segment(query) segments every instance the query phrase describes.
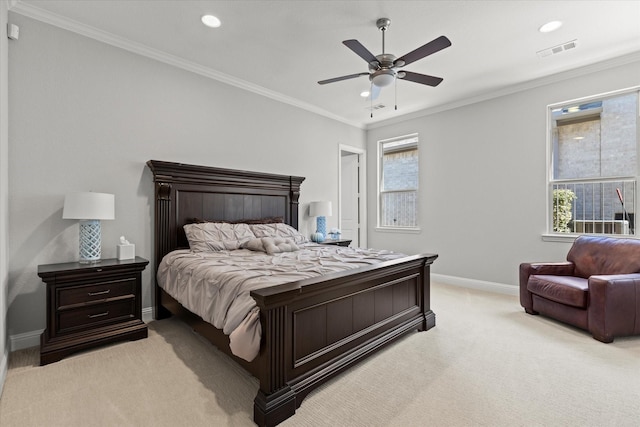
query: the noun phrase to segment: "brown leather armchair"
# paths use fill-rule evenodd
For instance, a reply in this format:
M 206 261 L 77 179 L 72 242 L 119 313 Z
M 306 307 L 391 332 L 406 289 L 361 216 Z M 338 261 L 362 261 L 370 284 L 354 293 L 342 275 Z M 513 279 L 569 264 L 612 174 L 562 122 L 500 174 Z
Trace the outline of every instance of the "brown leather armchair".
M 607 343 L 613 342 L 615 336 L 640 335 L 640 240 L 628 238 L 615 238 L 583 235 L 577 238 L 567 255 L 567 262 L 551 263 L 521 263 L 520 268 L 520 303 L 528 314 L 542 314 L 588 331 L 598 340 Z

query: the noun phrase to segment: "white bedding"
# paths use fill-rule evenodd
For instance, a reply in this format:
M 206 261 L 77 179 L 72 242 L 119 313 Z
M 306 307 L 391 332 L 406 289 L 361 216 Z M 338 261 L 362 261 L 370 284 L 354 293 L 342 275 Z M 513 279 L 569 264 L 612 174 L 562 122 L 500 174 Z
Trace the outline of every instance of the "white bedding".
M 232 337 L 232 353 L 251 361 L 259 351 L 260 328 L 256 304 L 249 294 L 251 290 L 277 285 L 334 272 L 356 268 L 406 256 L 392 251 L 352 248 L 308 243 L 299 245 L 301 250 L 270 255 L 262 252 L 245 249 L 199 252 L 184 250 L 173 251 L 164 257 L 158 268 L 158 285 L 188 309 Z

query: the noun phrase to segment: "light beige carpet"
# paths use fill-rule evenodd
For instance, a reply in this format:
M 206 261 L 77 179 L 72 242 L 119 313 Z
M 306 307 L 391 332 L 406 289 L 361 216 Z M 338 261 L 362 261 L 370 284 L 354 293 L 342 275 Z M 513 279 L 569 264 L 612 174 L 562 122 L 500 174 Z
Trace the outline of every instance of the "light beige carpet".
M 526 315 L 514 297 L 433 284 L 432 306 L 437 316 L 437 327 L 427 332 L 414 333 L 324 385 L 306 398 L 294 417 L 284 422 L 286 426 L 640 426 L 640 337 L 620 338 L 608 345 L 597 342 L 586 333 L 542 317 Z M 256 380 L 178 321 L 170 319 L 151 323 L 149 339 L 118 344 L 85 352 L 39 368 L 37 348 L 12 353 L 9 370 L 0 403 L 0 426 L 252 426 L 252 403 L 258 387 Z

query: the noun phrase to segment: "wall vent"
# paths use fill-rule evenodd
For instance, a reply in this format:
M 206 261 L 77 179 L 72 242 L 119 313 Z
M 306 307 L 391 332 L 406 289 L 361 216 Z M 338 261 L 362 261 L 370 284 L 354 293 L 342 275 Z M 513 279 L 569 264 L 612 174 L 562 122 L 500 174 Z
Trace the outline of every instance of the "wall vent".
M 386 107 L 384 104 L 375 104 L 377 105 L 369 106 L 365 107 L 366 110 L 377 110 L 382 109 Z
M 545 57 L 563 52 L 577 47 L 577 39 L 572 40 L 556 46 L 541 50 L 536 53 L 538 57 Z

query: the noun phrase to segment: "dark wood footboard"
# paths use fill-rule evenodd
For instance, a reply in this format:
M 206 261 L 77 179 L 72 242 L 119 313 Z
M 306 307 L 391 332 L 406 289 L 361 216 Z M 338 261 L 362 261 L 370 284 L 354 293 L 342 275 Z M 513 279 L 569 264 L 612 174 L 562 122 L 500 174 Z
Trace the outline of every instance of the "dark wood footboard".
M 361 269 L 355 273 L 345 272 L 251 292 L 260 307 L 263 327 L 263 344 L 260 356 L 260 389 L 254 403 L 254 419 L 258 425 L 274 425 L 293 415 L 307 394 L 328 379 L 408 332 L 429 329 L 435 325 L 435 315 L 430 308 L 430 266 L 438 256 L 429 254 L 408 257 Z

